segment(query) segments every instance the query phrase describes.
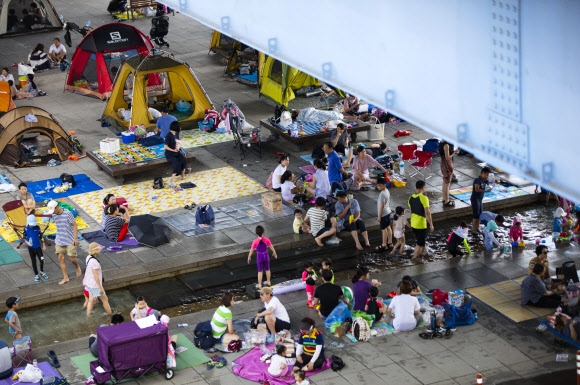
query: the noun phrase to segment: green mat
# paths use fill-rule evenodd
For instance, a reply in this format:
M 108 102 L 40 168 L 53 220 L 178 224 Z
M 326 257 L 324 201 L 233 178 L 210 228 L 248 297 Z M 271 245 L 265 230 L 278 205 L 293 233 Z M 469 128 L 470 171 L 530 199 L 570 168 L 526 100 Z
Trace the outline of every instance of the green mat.
M 15 263 L 24 261 L 23 260 L 19 253 L 7 242 L 2 238 L 0 238 L 0 266 L 2 265 Z M 26 245 L 21 246 L 26 248 Z
M 177 346 L 180 347 L 182 346 L 187 348 L 187 350 L 181 353 L 176 355 L 177 363 L 175 370 L 180 370 L 209 362 L 209 357 L 204 354 L 204 352 L 197 348 L 187 337 L 181 333 L 177 335 Z M 92 354 L 88 353 L 80 356 L 71 357 L 71 360 L 82 373 L 86 377 L 91 376 L 89 365 L 91 361 L 98 360 Z

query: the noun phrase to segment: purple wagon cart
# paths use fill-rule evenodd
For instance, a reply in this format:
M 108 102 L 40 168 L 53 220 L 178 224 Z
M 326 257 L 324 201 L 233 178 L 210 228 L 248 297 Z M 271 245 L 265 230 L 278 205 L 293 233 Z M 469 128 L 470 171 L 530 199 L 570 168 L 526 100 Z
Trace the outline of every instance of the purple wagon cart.
M 164 373 L 167 380 L 173 377 L 174 371 L 166 367 L 168 352 L 168 328 L 160 323 L 147 328 L 141 329 L 134 321 L 121 324 L 97 329 L 99 359 L 90 363 L 90 370 L 97 385 L 110 381 L 114 384 L 126 378 L 141 377 L 149 373 L 159 372 Z M 103 368 L 102 372 L 97 371 L 97 367 Z

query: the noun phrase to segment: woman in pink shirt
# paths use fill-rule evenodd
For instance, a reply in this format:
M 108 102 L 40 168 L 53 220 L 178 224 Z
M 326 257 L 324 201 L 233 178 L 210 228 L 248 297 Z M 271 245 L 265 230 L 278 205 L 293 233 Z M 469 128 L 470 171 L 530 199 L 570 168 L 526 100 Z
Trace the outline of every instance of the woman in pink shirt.
M 263 282 L 266 287 L 271 285 L 270 279 L 271 279 L 270 263 L 268 249 L 270 248 L 275 259 L 277 259 L 277 254 L 270 240 L 263 236 L 265 231 L 262 226 L 258 225 L 255 231 L 257 238 L 253 241 L 248 257 L 248 265 L 251 261 L 251 257 L 254 250 L 256 250 L 257 258 L 256 260 L 258 272 L 258 282 L 256 286 L 258 288 L 262 288 L 262 282 L 263 272 L 266 271 L 266 281 Z
M 384 173 L 388 173 L 388 171 L 374 159 L 369 155 L 368 155 L 364 146 L 357 147 L 357 154 L 354 159 L 353 164 L 354 189 L 356 190 L 360 189 L 365 190 L 369 188 L 365 187 L 360 186 L 365 183 L 376 184 L 375 181 L 370 179 L 369 167 L 377 167 L 381 169 Z

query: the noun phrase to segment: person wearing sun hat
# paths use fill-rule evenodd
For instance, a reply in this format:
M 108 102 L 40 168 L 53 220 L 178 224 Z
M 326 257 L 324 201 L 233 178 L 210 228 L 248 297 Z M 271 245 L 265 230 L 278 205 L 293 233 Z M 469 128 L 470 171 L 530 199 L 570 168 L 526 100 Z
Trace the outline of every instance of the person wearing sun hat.
M 257 322 L 260 317 L 264 317 L 266 324 L 262 324 L 258 325 L 258 331 L 266 331 L 270 334 L 274 334 L 283 330 L 290 330 L 291 326 L 289 316 L 286 309 L 277 297 L 274 297 L 272 288 L 268 287 L 263 287 L 258 291 L 260 294 L 260 298 L 264 304 L 265 310 L 261 312 L 256 313 L 254 322 L 257 324 Z M 259 330 L 264 325 L 266 330 Z
M 48 209 L 47 214 L 51 214 L 56 226 L 55 251 L 58 257 L 61 270 L 63 274 L 63 278 L 59 283 L 59 286 L 69 282 L 65 257 L 65 253 L 75 267 L 77 277 L 81 276 L 82 272 L 77 259 L 78 229 L 74 216 L 70 211 L 58 205 L 58 201 L 52 200 L 47 205 Z
M 87 316 L 90 316 L 94 303 L 95 297 L 100 299 L 107 314 L 111 315 L 112 313 L 107 297 L 102 284 L 103 282 L 102 269 L 99 260 L 96 258 L 104 247 L 96 242 L 89 243 L 89 254 L 86 259 L 86 269 L 83 284 L 89 293 L 89 300 L 87 306 Z

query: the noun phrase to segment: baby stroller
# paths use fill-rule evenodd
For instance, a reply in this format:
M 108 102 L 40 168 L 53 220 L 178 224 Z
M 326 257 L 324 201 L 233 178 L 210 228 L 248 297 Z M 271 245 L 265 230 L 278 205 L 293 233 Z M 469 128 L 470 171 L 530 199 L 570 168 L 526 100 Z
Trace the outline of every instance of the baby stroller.
M 163 38 L 168 34 L 169 30 L 169 17 L 165 15 L 163 5 L 158 5 L 156 16 L 151 19 L 152 27 L 150 31 L 150 36 L 158 46 L 160 48 L 166 45 L 169 49 L 169 43 Z

